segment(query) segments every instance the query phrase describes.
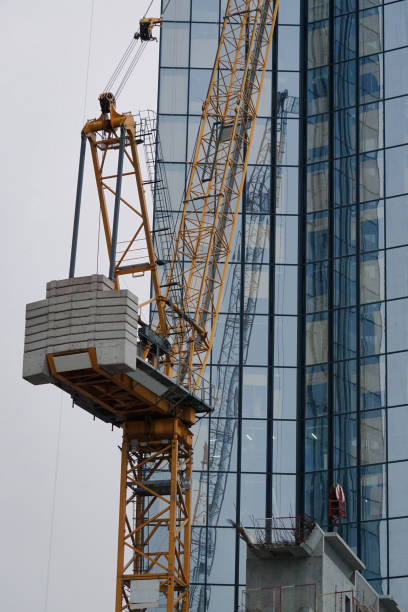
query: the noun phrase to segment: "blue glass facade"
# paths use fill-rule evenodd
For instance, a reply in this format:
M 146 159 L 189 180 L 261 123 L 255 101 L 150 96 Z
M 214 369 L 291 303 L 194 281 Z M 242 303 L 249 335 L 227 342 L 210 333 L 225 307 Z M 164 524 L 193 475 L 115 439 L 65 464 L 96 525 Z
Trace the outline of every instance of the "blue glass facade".
M 404 197 L 407 168 L 403 144 L 407 127 L 406 98 L 408 87 L 402 76 L 402 64 L 408 42 L 408 1 L 382 3 L 376 0 L 336 1 L 310 0 L 303 5 L 304 31 L 302 61 L 305 94 L 301 141 L 301 165 L 305 190 L 300 200 L 302 241 L 300 261 L 304 262 L 302 309 L 304 316 L 300 337 L 299 406 L 300 446 L 303 450 L 298 468 L 304 479 L 299 486 L 298 506 L 328 528 L 328 489 L 333 482 L 342 483 L 347 501 L 347 518 L 339 531 L 367 565 L 366 576 L 380 592 L 393 593 L 404 609 L 408 606 L 408 580 L 405 567 L 396 564 L 398 532 L 403 540 L 406 529 L 402 520 L 408 486 L 402 475 L 405 457 L 394 455 L 396 422 L 402 432 L 407 425 L 401 412 L 405 399 L 405 331 L 407 324 L 403 305 L 405 293 L 401 256 L 404 248 L 395 225 L 404 222 Z
M 256 518 L 307 512 L 327 528 L 328 492 L 331 482 L 341 482 L 347 496 L 347 518 L 341 533 L 367 565 L 367 576 L 378 590 L 391 593 L 408 609 L 408 566 L 399 543 L 408 540 L 407 483 L 408 453 L 405 438 L 408 414 L 408 245 L 406 234 L 408 206 L 408 0 L 384 3 L 373 0 L 282 0 L 265 83 L 218 328 L 207 376 L 212 381 L 214 414 L 196 424 L 195 439 L 192 557 L 192 610 L 237 610 L 245 580 L 245 551 L 228 519 L 252 528 Z M 219 0 L 163 0 L 158 111 L 162 156 L 159 162 L 166 173 L 175 216 L 179 210 L 217 44 L 225 3 Z

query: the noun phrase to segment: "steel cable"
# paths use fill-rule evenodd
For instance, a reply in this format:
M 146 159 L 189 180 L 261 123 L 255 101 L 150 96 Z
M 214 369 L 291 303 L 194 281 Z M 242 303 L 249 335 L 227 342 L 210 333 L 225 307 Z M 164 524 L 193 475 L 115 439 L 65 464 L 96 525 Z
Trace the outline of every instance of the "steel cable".
M 128 67 L 115 93 L 115 97 L 117 101 L 119 96 L 131 75 L 135 67 L 139 61 L 148 43 L 144 41 L 137 51 L 134 57 Z

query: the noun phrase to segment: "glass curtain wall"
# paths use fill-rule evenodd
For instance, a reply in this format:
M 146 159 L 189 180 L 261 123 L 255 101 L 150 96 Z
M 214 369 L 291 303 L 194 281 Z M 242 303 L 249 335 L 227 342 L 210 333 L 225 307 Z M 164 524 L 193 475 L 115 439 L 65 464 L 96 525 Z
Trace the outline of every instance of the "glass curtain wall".
M 195 425 L 194 476 L 191 585 L 191 610 L 237 610 L 245 583 L 245 549 L 229 519 L 253 529 L 255 521 L 273 515 L 284 516 L 296 514 L 296 420 L 298 272 L 299 30 L 299 0 L 286 0 L 281 7 L 263 92 L 247 177 L 212 355 L 206 376 L 213 385 L 212 402 L 215 412 Z M 158 126 L 163 156 L 158 162 L 166 172 L 174 216 L 179 211 L 199 124 L 203 101 L 206 95 L 226 3 L 218 0 L 162 0 L 163 25 L 161 33 Z
M 302 5 L 305 35 L 302 39 L 303 110 L 306 118 L 301 132 L 303 180 L 300 260 L 304 262 L 302 275 L 302 312 L 299 391 L 299 415 L 304 424 L 297 468 L 305 475 L 299 490 L 299 506 L 327 528 L 329 485 L 338 482 L 345 488 L 347 517 L 340 533 L 367 565 L 366 576 L 380 592 L 392 592 L 403 609 L 408 609 L 408 563 L 405 551 L 408 543 L 408 461 L 408 446 L 405 442 L 408 411 L 408 285 L 407 258 L 408 176 L 408 1 L 384 2 L 373 0 L 309 0 Z

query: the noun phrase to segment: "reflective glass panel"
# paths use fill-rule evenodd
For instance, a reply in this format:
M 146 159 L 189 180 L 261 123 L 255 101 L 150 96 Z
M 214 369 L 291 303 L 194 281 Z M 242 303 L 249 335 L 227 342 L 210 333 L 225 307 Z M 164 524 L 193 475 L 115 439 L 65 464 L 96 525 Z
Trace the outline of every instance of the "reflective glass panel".
M 406 430 L 406 423 L 408 423 L 408 406 L 400 406 L 388 410 L 388 457 L 389 461 L 408 460 L 408 450 Z
M 313 315 L 308 315 L 306 318 L 306 364 L 309 365 L 326 362 L 327 360 L 328 336 L 328 317 L 326 312 Z
M 334 402 L 334 410 L 339 413 L 353 412 L 357 410 L 357 363 L 354 359 L 348 361 L 344 361 L 334 364 L 333 372 L 334 380 L 333 384 Z
M 186 113 L 187 107 L 188 72 L 186 69 L 163 69 L 160 70 L 160 87 L 161 93 L 159 101 L 159 111 L 161 114 L 166 113 L 170 113 L 181 114 Z M 176 161 L 170 158 L 169 161 Z
M 218 45 L 218 25 L 214 24 L 207 24 L 193 23 L 191 26 L 191 44 L 190 63 L 191 67 L 200 68 L 212 68 Z
M 389 354 L 387 359 L 388 367 L 388 405 L 400 405 L 408 403 L 408 387 L 407 383 L 408 377 L 408 352 L 402 352 L 400 353 Z
M 162 27 L 161 34 L 161 66 L 178 67 L 184 67 L 188 66 L 189 45 L 189 23 L 164 22 Z
M 328 423 L 327 418 L 320 418 L 318 419 L 307 419 L 305 422 L 305 466 L 308 471 L 316 471 L 328 468 Z
M 361 383 L 360 394 L 360 404 L 362 410 L 368 410 L 382 407 L 385 403 L 385 361 L 384 357 L 380 356 L 378 357 L 370 357 L 361 359 L 360 376 Z
M 384 248 L 384 210 L 383 201 L 375 201 L 366 203 L 360 205 L 360 248 L 362 252 L 367 251 L 375 251 Z
M 273 413 L 274 419 L 296 419 L 296 403 L 297 381 L 297 372 L 295 368 L 282 368 L 274 367 L 274 378 Z
M 363 411 L 360 416 L 361 422 L 360 428 L 361 436 L 361 464 L 381 463 L 385 461 L 386 457 L 386 436 L 385 415 L 384 410 Z
M 385 350 L 385 312 L 384 303 L 378 303 L 360 307 L 360 350 L 362 355 L 365 356 L 383 353 Z
M 305 379 L 306 389 L 305 388 L 306 406 L 306 417 L 315 417 L 327 414 L 328 406 L 328 372 L 327 365 L 319 365 L 319 366 L 306 367 Z
M 386 514 L 386 474 L 385 465 L 375 465 L 361 468 L 361 504 L 362 520 L 382 519 Z

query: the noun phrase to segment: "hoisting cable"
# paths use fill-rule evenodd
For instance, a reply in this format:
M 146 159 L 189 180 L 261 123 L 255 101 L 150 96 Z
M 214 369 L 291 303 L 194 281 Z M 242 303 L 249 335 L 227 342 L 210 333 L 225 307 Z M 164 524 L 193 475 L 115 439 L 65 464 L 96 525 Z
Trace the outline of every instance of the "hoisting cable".
M 117 100 L 119 96 L 131 75 L 135 67 L 139 61 L 147 45 L 147 42 L 143 42 L 136 53 L 135 56 L 129 65 L 115 93 L 115 97 Z
M 112 75 L 106 85 L 103 91 L 106 92 L 110 91 L 116 80 L 118 76 L 134 48 L 136 44 L 136 40 L 133 36 L 132 39 L 115 69 Z

